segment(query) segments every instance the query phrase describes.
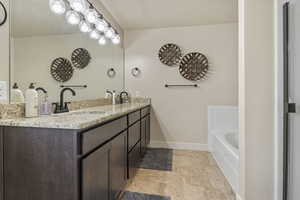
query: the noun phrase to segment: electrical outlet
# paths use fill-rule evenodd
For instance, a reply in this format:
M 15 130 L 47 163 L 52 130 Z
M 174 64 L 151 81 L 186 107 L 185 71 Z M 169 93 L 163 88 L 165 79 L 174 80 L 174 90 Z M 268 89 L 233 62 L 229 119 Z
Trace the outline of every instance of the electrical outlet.
M 6 101 L 8 100 L 8 96 L 7 93 L 8 95 L 7 88 L 7 82 L 5 81 L 0 81 L 0 101 Z

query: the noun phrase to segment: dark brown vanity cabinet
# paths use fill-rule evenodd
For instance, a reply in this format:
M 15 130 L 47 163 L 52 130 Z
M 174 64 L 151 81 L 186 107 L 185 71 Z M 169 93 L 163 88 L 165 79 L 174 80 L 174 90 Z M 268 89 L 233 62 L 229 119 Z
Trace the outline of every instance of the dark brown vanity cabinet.
M 142 140 L 144 153 L 147 142 L 147 119 L 148 113 L 142 120 L 142 108 L 132 115 L 128 114 L 104 123 L 93 126 L 83 130 L 75 130 L 40 128 L 10 127 L 0 127 L 0 200 L 51 200 L 55 199 L 64 200 L 117 200 L 124 188 L 128 179 L 134 176 L 141 160 Z
M 2 176 L 3 172 L 3 145 L 2 141 L 3 141 L 2 129 L 0 126 L 0 200 L 3 200 L 3 180 Z

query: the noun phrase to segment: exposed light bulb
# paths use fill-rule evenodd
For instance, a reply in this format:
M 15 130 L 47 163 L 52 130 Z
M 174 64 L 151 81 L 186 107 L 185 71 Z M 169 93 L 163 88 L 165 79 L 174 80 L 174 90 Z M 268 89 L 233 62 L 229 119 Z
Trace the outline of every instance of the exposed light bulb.
M 90 38 L 93 39 L 98 40 L 100 37 L 100 35 L 98 31 L 96 30 L 94 30 L 90 32 Z
M 95 24 L 99 16 L 99 15 L 95 9 L 88 9 L 87 11 L 86 9 L 85 16 L 86 20 L 90 23 L 91 23 Z
M 50 0 L 49 3 L 49 4 L 51 11 L 57 14 L 61 15 L 65 13 L 66 11 L 66 5 L 64 1 L 62 0 Z
M 99 44 L 102 45 L 106 45 L 107 42 L 105 37 L 102 35 L 98 41 Z
M 92 31 L 91 25 L 87 22 L 83 20 L 83 21 L 80 22 L 79 27 L 80 31 L 84 33 L 87 33 Z
M 73 10 L 71 10 L 67 12 L 66 15 L 67 22 L 72 25 L 76 25 L 79 24 L 81 19 L 80 20 L 80 15 L 75 11 Z
M 74 10 L 78 12 L 82 12 L 81 13 L 85 12 L 85 11 L 87 8 L 87 2 L 84 0 L 69 0 L 70 4 L 70 7 Z
M 117 35 L 112 39 L 112 43 L 118 45 L 116 44 L 120 44 L 121 40 L 120 36 L 118 35 Z
M 108 24 L 104 19 L 100 19 L 96 21 L 95 25 L 97 30 L 99 30 L 101 32 L 106 32 L 108 28 Z
M 109 28 L 105 33 L 105 36 L 110 39 L 111 39 L 115 36 L 115 32 L 113 28 Z

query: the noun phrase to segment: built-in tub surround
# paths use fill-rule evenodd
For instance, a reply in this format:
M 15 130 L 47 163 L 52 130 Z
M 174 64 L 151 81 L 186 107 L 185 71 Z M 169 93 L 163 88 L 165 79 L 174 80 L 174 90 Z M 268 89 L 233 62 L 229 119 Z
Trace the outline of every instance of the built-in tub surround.
M 230 106 L 213 106 L 208 108 L 209 124 L 209 147 L 212 154 L 218 165 L 221 169 L 230 184 L 235 192 L 238 193 L 239 187 L 239 148 L 238 122 L 238 108 Z
M 237 193 L 239 188 L 238 189 L 239 165 L 239 152 L 238 145 L 233 138 L 237 138 L 239 133 L 235 132 L 226 132 L 218 131 L 220 132 L 215 132 L 209 137 L 212 137 L 212 140 L 210 148 L 211 148 L 211 152 L 218 165 L 221 169 L 230 184 L 235 192 Z
M 95 125 L 126 114 L 149 105 L 149 102 L 144 103 L 131 103 L 112 105 L 107 105 L 101 106 L 82 109 L 74 111 L 67 113 L 58 114 L 54 114 L 50 116 L 42 116 L 35 118 L 18 118 L 14 119 L 0 120 L 0 126 L 26 127 L 45 128 L 71 129 L 83 129 Z

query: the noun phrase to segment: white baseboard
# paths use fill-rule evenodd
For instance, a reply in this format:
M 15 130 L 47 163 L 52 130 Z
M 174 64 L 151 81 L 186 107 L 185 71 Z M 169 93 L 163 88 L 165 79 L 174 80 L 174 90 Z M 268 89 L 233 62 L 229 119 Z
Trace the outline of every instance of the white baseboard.
M 186 150 L 191 150 L 204 151 L 208 151 L 208 146 L 207 144 L 193 143 L 183 143 L 175 142 L 157 141 L 151 141 L 149 147 L 152 148 L 167 148 L 171 149 Z

